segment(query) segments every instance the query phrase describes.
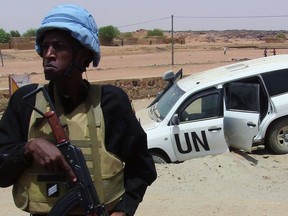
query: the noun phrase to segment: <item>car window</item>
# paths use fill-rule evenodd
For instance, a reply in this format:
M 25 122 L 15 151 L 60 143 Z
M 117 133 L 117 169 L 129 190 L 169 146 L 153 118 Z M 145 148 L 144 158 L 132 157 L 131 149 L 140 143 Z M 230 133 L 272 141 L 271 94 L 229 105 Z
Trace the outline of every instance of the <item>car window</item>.
M 200 97 L 195 100 L 194 100 L 189 104 L 186 107 L 180 114 L 180 122 L 192 121 L 196 120 L 209 118 L 218 116 L 218 108 L 219 94 L 215 93 L 213 94 L 207 95 Z
M 288 80 L 288 69 L 282 69 L 284 70 L 272 71 L 268 73 L 263 73 L 262 76 L 269 94 L 271 96 L 279 95 L 288 91 L 287 78 Z
M 226 95 L 226 104 L 227 110 L 249 111 L 255 111 L 255 112 L 259 111 L 259 98 L 260 92 L 259 94 L 260 89 L 260 85 L 259 84 L 247 83 L 230 83 L 228 87 L 226 90 L 227 94 Z
M 176 84 L 174 84 L 160 99 L 157 103 L 157 110 L 160 115 L 160 119 L 162 119 L 163 120 L 174 105 L 185 92 Z

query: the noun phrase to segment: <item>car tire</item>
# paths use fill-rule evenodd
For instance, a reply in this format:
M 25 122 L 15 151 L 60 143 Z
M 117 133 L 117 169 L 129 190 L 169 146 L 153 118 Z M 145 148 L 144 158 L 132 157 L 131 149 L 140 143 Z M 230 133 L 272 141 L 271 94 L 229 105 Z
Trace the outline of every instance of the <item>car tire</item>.
M 153 159 L 154 163 L 161 164 L 165 164 L 168 162 L 164 159 L 166 158 L 164 158 L 158 154 L 152 154 Z
M 268 145 L 268 146 L 274 153 L 279 154 L 284 154 L 288 153 L 288 119 L 281 119 L 273 124 L 269 130 L 268 133 L 268 143 L 265 144 Z

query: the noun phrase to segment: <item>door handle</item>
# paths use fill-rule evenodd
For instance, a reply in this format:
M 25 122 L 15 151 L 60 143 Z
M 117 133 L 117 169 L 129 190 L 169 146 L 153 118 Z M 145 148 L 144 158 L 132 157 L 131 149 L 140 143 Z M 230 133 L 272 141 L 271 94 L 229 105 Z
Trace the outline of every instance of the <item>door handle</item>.
M 216 132 L 221 130 L 223 128 L 219 127 L 218 128 L 216 127 L 214 128 L 209 128 L 208 131 L 211 132 Z
M 247 125 L 248 127 L 253 128 L 251 127 L 256 127 L 256 124 L 252 122 L 248 122 Z

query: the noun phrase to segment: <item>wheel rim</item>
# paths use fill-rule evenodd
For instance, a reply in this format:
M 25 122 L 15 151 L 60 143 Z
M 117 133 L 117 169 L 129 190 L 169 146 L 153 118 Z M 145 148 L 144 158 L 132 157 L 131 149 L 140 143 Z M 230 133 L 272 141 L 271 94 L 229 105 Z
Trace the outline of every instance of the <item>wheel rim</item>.
M 280 145 L 283 146 L 287 147 L 288 145 L 288 126 L 284 126 L 286 127 L 281 128 L 278 133 L 277 136 L 277 140 Z

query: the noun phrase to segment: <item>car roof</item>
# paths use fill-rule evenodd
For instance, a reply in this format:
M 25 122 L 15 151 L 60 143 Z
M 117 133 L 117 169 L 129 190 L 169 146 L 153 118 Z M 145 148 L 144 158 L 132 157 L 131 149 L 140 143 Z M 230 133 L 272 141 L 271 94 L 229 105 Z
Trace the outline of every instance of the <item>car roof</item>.
M 200 72 L 195 73 L 186 77 L 182 79 L 177 82 L 180 88 L 187 92 L 188 91 L 195 88 L 199 88 L 216 86 L 225 82 L 238 79 L 258 75 L 256 74 L 274 71 L 288 68 L 288 54 L 281 54 L 283 55 L 278 55 L 266 57 L 259 58 L 251 60 L 243 61 L 237 63 L 231 64 Z

